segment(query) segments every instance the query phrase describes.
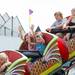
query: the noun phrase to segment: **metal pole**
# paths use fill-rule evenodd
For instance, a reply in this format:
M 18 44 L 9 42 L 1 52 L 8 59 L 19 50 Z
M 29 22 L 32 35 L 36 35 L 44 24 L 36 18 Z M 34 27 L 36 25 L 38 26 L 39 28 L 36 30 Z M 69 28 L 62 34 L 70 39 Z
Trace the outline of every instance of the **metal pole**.
M 6 36 L 6 27 L 4 27 L 4 36 Z
M 12 21 L 11 24 L 12 22 L 11 27 L 11 36 L 13 36 L 13 15 L 12 17 Z

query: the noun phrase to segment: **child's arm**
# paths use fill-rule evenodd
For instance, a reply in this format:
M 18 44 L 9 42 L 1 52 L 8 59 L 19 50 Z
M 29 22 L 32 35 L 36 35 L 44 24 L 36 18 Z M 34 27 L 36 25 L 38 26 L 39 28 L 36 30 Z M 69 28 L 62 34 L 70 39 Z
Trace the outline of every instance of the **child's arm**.
M 5 71 L 3 70 L 7 67 L 6 66 L 4 63 L 0 68 L 0 72 Z
M 68 26 L 68 28 L 75 28 L 75 26 Z
M 4 63 L 0 68 L 0 72 L 5 71 L 3 70 L 11 64 L 11 62 L 6 62 L 8 63 Z
M 29 50 L 33 50 L 32 47 L 33 46 L 35 45 L 35 42 L 32 42 L 31 38 L 31 34 L 29 32 L 28 37 L 28 48 Z
M 63 26 L 63 29 L 67 29 L 67 27 L 69 23 L 72 19 L 72 16 L 70 17 L 69 18 Z
M 30 31 L 33 36 L 34 34 L 34 27 L 33 23 L 30 27 Z

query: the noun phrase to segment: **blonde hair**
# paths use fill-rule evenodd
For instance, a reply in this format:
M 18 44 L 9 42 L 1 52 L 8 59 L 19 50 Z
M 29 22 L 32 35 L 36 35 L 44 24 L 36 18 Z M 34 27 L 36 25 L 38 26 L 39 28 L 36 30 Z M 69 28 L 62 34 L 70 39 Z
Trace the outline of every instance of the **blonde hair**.
M 8 59 L 8 56 L 4 53 L 0 53 L 0 58 L 4 60 L 5 61 L 9 60 Z
M 63 18 L 63 14 L 59 11 L 57 12 L 56 13 L 55 11 L 54 16 L 58 15 L 62 18 Z

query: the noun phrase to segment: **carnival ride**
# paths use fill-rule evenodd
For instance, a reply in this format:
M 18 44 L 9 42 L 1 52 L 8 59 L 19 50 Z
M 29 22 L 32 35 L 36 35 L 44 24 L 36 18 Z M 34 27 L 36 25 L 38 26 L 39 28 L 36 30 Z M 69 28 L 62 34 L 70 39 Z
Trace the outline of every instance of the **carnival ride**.
M 15 51 L 7 50 L 1 52 L 3 52 L 7 54 L 9 58 L 9 59 L 12 63 L 7 69 L 5 75 L 53 75 L 59 71 L 59 70 L 63 70 L 65 73 L 65 75 L 67 75 L 69 70 L 73 67 L 74 67 L 74 63 L 72 62 L 75 62 L 74 59 L 75 61 L 75 39 L 73 38 L 72 38 L 68 41 L 65 42 L 65 41 L 53 34 L 49 33 L 43 33 L 43 38 L 45 39 L 46 43 L 45 42 L 46 46 L 46 47 L 42 56 L 38 51 L 28 51 L 25 46 L 27 43 L 23 42 L 21 45 L 19 50 Z M 70 64 L 65 66 L 66 63 L 68 63 Z M 43 59 L 47 58 L 46 59 L 46 60 Z
M 10 50 L 6 50 L 0 51 L 6 53 L 9 58 L 10 62 L 12 63 L 7 69 L 5 73 L 5 75 L 57 75 L 56 73 L 58 73 L 58 75 L 62 75 L 64 74 L 58 72 L 61 70 L 65 73 L 64 75 L 68 75 L 69 70 L 74 67 L 75 63 L 74 64 L 75 60 L 75 38 L 70 38 L 70 40 L 66 41 L 65 41 L 52 33 L 55 33 L 61 32 L 62 33 L 66 32 L 67 33 L 71 33 L 72 35 L 73 31 L 75 34 L 75 32 L 74 28 L 72 32 L 72 28 L 70 28 L 66 30 L 56 29 L 58 30 L 54 29 L 51 31 L 53 32 L 51 33 L 45 33 L 41 32 L 43 33 L 43 37 L 45 41 L 46 47 L 42 56 L 40 53 L 41 52 L 35 51 L 29 51 L 27 47 L 27 43 L 24 41 L 19 48 L 19 50 L 14 50 L 16 51 Z

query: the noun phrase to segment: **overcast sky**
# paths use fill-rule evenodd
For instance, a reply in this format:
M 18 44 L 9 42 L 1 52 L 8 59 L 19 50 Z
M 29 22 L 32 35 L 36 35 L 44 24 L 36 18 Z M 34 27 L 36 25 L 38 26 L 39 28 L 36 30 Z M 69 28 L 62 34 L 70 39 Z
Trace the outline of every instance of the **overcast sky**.
M 35 26 L 35 28 L 39 25 L 40 26 L 42 30 L 44 30 L 48 27 L 50 27 L 50 26 L 55 20 L 53 14 L 55 13 L 53 12 L 60 11 L 63 13 L 64 17 L 70 15 L 70 10 L 75 7 L 75 0 L 0 0 L 0 13 L 3 14 L 6 12 L 11 16 L 13 15 L 14 16 L 18 16 L 20 20 L 23 27 L 24 27 L 25 31 L 29 31 L 29 19 L 28 18 L 29 14 L 28 16 L 29 12 L 28 14 L 29 9 L 31 9 L 35 12 L 32 14 L 32 24 L 36 25 Z

